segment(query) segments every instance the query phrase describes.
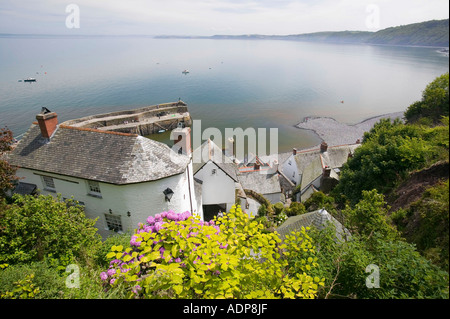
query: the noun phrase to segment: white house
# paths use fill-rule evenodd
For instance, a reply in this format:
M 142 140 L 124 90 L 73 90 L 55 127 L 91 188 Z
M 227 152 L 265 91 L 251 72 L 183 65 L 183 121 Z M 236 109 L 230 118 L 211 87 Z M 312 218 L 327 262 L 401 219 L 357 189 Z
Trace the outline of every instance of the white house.
M 300 187 L 297 200 L 304 201 L 310 197 L 313 192 L 324 188 L 328 188 L 333 184 L 333 180 L 338 181 L 339 179 L 340 169 L 348 159 L 360 145 L 360 143 L 334 146 L 328 147 L 327 143 L 323 142 L 320 147 L 299 151 L 295 149 L 287 160 L 282 164 L 282 172 L 291 182 Z
M 139 222 L 145 222 L 148 216 L 157 214 L 164 211 L 172 210 L 178 213 L 189 211 L 204 218 L 198 210 L 195 193 L 192 162 L 189 152 L 175 152 L 165 144 L 134 134 L 112 132 L 86 128 L 58 125 L 57 114 L 44 109 L 31 127 L 8 156 L 9 163 L 19 168 L 16 174 L 27 187 L 17 187 L 23 190 L 40 189 L 41 193 L 55 195 L 60 194 L 64 198 L 73 198 L 84 205 L 86 216 L 93 219 L 98 218 L 96 226 L 103 238 L 115 232 L 128 232 L 136 228 Z
M 202 207 L 205 220 L 210 220 L 220 212 L 228 212 L 236 202 L 237 175 L 237 168 L 232 159 L 223 154 L 222 150 L 212 141 L 208 139 L 193 152 L 193 165 L 195 182 L 201 184 L 201 195 Z

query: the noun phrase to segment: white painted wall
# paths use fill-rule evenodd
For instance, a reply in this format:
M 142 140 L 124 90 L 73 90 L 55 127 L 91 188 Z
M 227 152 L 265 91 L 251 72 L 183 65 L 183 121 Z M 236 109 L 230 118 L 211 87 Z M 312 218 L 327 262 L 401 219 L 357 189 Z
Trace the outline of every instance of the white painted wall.
M 148 216 L 153 216 L 157 214 L 171 209 L 178 213 L 191 210 L 190 194 L 192 199 L 192 208 L 193 213 L 198 213 L 197 203 L 195 199 L 193 181 L 192 175 L 188 179 L 188 171 L 192 174 L 192 165 L 189 164 L 188 169 L 184 173 L 159 180 L 150 182 L 124 185 L 116 185 L 104 183 L 99 183 L 101 191 L 102 198 L 90 196 L 87 181 L 82 179 L 43 172 L 39 172 L 21 168 L 17 171 L 16 175 L 22 178 L 21 181 L 28 183 L 36 184 L 43 195 L 51 194 L 56 197 L 57 193 L 69 199 L 72 197 L 76 200 L 84 202 L 86 217 L 93 219 L 98 218 L 96 225 L 103 238 L 115 233 L 107 229 L 104 213 L 108 214 L 111 208 L 113 215 L 120 215 L 124 231 L 131 232 L 136 228 L 139 222 L 145 222 Z M 54 177 L 56 193 L 45 190 L 41 175 Z M 170 202 L 166 201 L 163 192 L 167 187 L 171 188 L 174 194 Z M 127 216 L 128 210 L 132 216 Z M 203 215 L 199 216 L 203 219 Z
M 216 164 L 209 160 L 194 176 L 203 182 L 202 187 L 202 201 L 203 205 L 222 204 L 227 204 L 227 211 L 235 202 L 235 184 L 234 180 L 222 171 Z M 213 170 L 216 172 L 213 175 Z

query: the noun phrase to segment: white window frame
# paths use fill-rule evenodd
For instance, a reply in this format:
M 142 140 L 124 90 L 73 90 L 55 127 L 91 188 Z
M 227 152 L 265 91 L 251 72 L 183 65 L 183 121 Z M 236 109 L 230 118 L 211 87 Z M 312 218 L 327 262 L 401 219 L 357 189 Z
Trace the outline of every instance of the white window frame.
M 121 215 L 116 215 L 108 213 L 106 213 L 104 214 L 105 220 L 106 230 L 114 231 L 118 233 L 122 233 L 123 231 L 123 225 L 121 217 Z
M 101 194 L 100 184 L 96 181 L 91 181 L 89 180 L 87 181 L 88 195 L 99 198 L 102 198 L 102 192 Z
M 44 190 L 51 192 L 56 192 L 55 182 L 53 177 L 49 176 L 42 175 L 42 181 L 44 186 Z

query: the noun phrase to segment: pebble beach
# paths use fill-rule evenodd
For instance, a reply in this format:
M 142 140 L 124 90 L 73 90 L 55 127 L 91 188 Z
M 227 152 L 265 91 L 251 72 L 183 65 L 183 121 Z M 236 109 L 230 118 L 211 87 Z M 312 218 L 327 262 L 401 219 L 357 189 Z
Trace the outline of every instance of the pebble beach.
M 403 119 L 403 112 L 396 112 L 374 117 L 367 119 L 359 123 L 350 125 L 349 124 L 341 123 L 332 118 L 324 117 L 305 117 L 302 122 L 299 123 L 295 126 L 302 129 L 310 130 L 314 132 L 324 141 L 330 146 L 356 143 L 358 139 L 362 140 L 364 132 L 368 132 L 380 119 L 389 118 L 393 120 L 397 118 Z

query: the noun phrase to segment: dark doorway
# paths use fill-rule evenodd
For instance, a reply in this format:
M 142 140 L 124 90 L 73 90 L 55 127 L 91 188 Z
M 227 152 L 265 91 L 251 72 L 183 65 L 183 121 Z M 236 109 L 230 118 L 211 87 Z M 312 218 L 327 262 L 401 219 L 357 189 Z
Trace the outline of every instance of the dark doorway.
M 218 204 L 214 205 L 203 205 L 203 211 L 204 219 L 205 221 L 209 221 L 213 219 L 215 215 L 216 216 L 217 216 L 219 212 L 225 213 L 226 211 L 226 204 Z

